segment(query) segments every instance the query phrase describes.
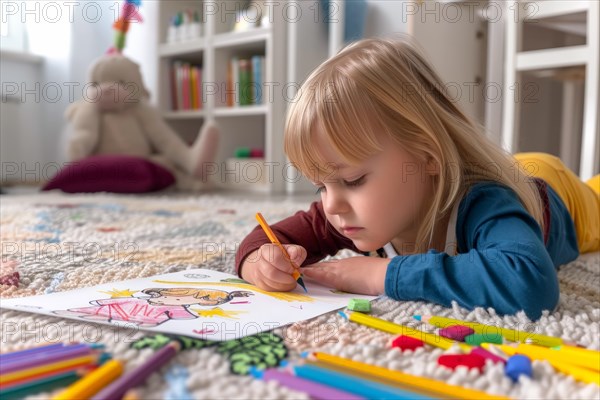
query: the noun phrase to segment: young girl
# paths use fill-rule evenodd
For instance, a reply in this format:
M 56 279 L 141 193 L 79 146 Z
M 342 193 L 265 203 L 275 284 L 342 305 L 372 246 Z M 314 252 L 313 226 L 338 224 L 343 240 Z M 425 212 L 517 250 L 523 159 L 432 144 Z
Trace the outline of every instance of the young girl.
M 577 258 L 580 252 L 600 250 L 600 182 L 596 176 L 594 189 L 579 180 L 557 157 L 539 153 L 508 155 L 485 136 L 481 129 L 448 98 L 442 81 L 410 42 L 387 39 L 367 39 L 351 44 L 316 69 L 305 81 L 288 112 L 285 133 L 285 151 L 292 162 L 317 186 L 321 201 L 271 226 L 305 276 L 343 291 L 375 295 L 384 294 L 396 300 L 423 300 L 450 306 L 453 300 L 465 308 L 492 307 L 504 315 L 524 310 L 531 319 L 539 318 L 543 310 L 554 310 L 560 297 L 556 268 Z M 243 241 L 235 258 L 239 276 L 265 290 L 288 291 L 296 287 L 290 264 L 257 226 Z M 327 262 L 318 261 L 345 248 L 379 257 L 353 257 Z

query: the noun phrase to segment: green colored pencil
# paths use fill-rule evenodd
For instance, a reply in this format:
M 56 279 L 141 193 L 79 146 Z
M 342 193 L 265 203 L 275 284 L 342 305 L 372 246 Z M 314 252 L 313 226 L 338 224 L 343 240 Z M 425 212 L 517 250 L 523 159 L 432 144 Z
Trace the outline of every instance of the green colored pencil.
M 16 386 L 0 391 L 0 396 L 3 400 L 24 398 L 26 396 L 42 392 L 51 391 L 58 388 L 67 386 L 81 378 L 86 373 L 83 371 L 72 371 L 63 374 L 57 375 L 31 382 L 22 385 Z

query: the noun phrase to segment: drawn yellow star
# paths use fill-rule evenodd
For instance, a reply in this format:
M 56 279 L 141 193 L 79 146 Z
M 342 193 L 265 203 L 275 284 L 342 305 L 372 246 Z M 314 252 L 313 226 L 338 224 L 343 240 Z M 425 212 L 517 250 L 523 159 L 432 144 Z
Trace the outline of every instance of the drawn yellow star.
M 208 310 L 204 310 L 192 309 L 190 310 L 197 313 L 201 317 L 220 317 L 224 318 L 239 319 L 234 316 L 246 312 L 244 311 L 226 311 L 219 307 Z
M 130 297 L 138 291 L 132 291 L 128 289 L 123 290 L 119 290 L 114 288 L 110 291 L 101 291 L 99 292 L 111 295 L 111 298 L 113 298 Z

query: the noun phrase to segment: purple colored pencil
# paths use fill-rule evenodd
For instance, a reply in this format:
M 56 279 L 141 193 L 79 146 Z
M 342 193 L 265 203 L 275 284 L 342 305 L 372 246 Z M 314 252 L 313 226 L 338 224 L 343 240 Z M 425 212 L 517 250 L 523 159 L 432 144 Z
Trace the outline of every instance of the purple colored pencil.
M 91 400 L 121 399 L 128 390 L 138 386 L 144 382 L 150 375 L 158 370 L 172 359 L 178 352 L 181 346 L 179 342 L 174 341 L 166 345 L 155 353 L 143 364 L 134 370 L 120 377 L 95 395 Z
M 0 359 L 3 362 L 15 358 L 32 355 L 37 353 L 41 353 L 66 346 L 64 343 L 58 343 L 42 346 L 34 347 L 29 349 L 18 351 L 0 354 Z
M 274 368 L 268 368 L 262 374 L 262 379 L 266 381 L 273 380 L 286 387 L 301 392 L 308 394 L 313 400 L 326 400 L 337 399 L 354 400 L 365 399 L 363 397 L 309 380 L 298 377 Z
M 43 353 L 37 353 L 25 359 L 20 358 L 7 362 L 3 360 L 0 364 L 0 374 L 5 374 L 33 367 L 61 361 L 89 354 L 94 350 L 85 344 L 79 344 L 81 345 L 66 346 L 55 351 Z
M 29 360 L 35 358 L 50 356 L 58 354 L 64 351 L 67 351 L 74 348 L 79 348 L 87 345 L 84 344 L 77 344 L 66 344 L 63 346 L 51 348 L 45 351 L 33 352 L 34 353 L 25 354 L 8 358 L 0 357 L 2 365 L 8 365 L 12 363 L 18 362 L 22 362 L 24 360 Z

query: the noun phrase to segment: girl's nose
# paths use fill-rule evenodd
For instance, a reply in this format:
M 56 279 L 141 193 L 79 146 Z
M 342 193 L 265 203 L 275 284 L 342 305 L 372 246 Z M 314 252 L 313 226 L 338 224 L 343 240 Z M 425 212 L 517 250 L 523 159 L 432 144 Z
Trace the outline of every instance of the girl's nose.
M 324 211 L 328 214 L 333 215 L 337 215 L 345 213 L 349 211 L 349 206 L 342 195 L 339 193 L 337 193 L 333 190 L 328 190 L 323 197 L 323 205 Z

